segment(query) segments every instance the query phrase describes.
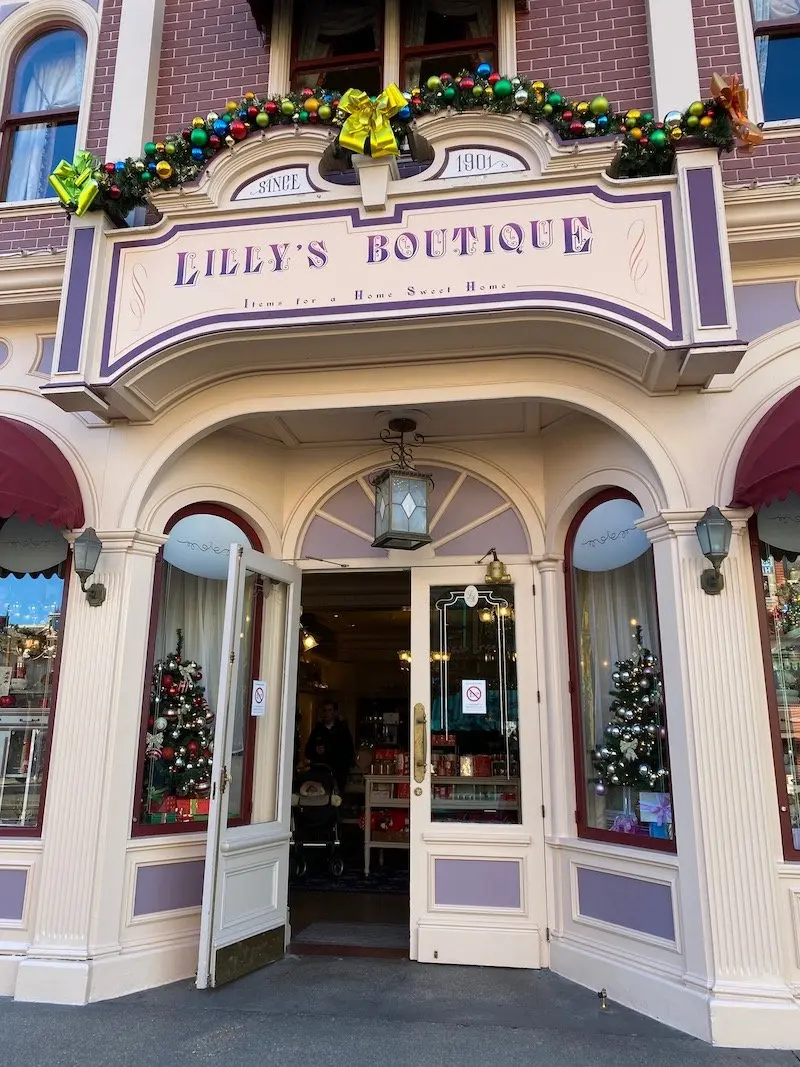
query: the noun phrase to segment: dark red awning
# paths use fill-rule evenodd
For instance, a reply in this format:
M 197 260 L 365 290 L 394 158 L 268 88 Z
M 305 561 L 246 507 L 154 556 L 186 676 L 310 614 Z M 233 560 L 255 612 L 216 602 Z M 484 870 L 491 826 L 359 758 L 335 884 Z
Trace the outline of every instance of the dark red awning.
M 83 504 L 77 481 L 70 465 L 57 446 L 39 430 L 16 420 L 0 416 L 0 518 L 7 518 L 15 514 L 21 518 L 29 518 L 38 523 L 73 529 L 84 526 Z
M 783 499 L 792 491 L 800 493 L 800 386 L 773 406 L 761 420 L 753 431 L 743 451 L 739 462 L 731 507 L 761 507 L 777 499 Z

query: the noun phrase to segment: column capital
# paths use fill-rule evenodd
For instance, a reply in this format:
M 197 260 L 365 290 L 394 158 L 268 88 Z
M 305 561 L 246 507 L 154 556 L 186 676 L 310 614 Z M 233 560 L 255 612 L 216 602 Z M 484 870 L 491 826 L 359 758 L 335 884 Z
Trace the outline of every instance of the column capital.
M 652 544 L 665 539 L 683 537 L 696 537 L 696 524 L 703 516 L 706 510 L 694 509 L 666 510 L 640 520 L 635 525 L 645 532 Z M 745 531 L 753 509 L 720 509 L 732 524 L 734 534 L 738 535 Z
M 106 554 L 138 554 L 148 556 L 155 556 L 168 539 L 167 535 L 151 533 L 136 529 L 131 530 L 105 530 L 95 531 L 103 546 L 102 551 Z M 75 531 L 70 531 L 64 535 L 71 545 L 78 535 Z
M 533 562 L 536 568 L 541 574 L 554 572 L 559 573 L 563 573 L 564 564 L 565 558 L 563 554 L 550 554 L 545 556 L 534 558 Z

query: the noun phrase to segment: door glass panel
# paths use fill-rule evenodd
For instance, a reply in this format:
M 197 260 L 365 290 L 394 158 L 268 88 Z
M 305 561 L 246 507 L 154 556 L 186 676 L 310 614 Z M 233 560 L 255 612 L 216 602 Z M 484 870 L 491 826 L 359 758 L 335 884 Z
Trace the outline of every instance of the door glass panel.
M 263 682 L 264 713 L 250 719 L 256 725 L 255 742 L 255 775 L 252 821 L 257 822 L 275 821 L 278 817 L 279 786 L 282 763 L 281 749 L 287 716 L 290 724 L 294 724 L 294 700 L 291 710 L 283 707 L 284 674 L 287 648 L 287 627 L 288 587 L 282 583 L 263 579 L 263 591 L 256 605 L 262 637 L 260 643 L 261 657 L 253 685 L 248 684 L 247 701 L 248 709 L 255 704 L 254 695 L 255 682 Z M 254 648 L 259 647 L 257 635 L 254 635 Z M 297 639 L 297 635 L 290 634 L 289 639 Z
M 243 618 L 241 622 L 239 655 L 240 661 L 237 677 L 237 688 L 231 723 L 232 741 L 230 773 L 231 777 L 228 816 L 229 820 L 247 818 L 250 814 L 243 810 L 243 800 L 249 797 L 249 790 L 245 790 L 247 769 L 246 753 L 252 745 L 255 724 L 251 720 L 251 683 L 253 679 L 254 654 L 257 654 L 263 608 L 263 587 L 261 575 L 246 573 L 243 607 Z
M 433 822 L 514 823 L 521 822 L 519 754 L 519 732 L 513 587 L 498 589 L 488 587 L 470 588 L 433 587 L 430 596 L 431 646 L 431 762 L 432 766 L 431 817 Z

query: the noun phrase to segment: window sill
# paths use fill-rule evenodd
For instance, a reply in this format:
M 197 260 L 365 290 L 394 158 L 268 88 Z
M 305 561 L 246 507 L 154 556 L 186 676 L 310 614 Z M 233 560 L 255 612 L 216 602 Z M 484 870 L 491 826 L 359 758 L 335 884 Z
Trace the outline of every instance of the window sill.
M 571 852 L 582 852 L 588 855 L 600 856 L 655 866 L 677 868 L 679 863 L 676 851 L 623 844 L 611 841 L 602 841 L 570 836 L 546 836 L 546 843 L 549 847 Z
M 7 214 L 16 216 L 29 214 L 37 216 L 39 215 L 57 213 L 63 210 L 57 198 L 47 198 L 24 201 L 0 201 L 0 217 Z
M 788 135 L 800 135 L 800 118 L 788 120 L 776 120 L 764 122 L 762 127 L 764 135 L 766 141 L 775 140 Z

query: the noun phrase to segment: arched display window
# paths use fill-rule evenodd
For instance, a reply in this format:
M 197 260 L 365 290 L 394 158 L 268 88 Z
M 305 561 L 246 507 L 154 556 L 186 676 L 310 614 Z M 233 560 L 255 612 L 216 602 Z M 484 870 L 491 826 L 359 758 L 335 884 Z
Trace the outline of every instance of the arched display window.
M 133 818 L 135 834 L 148 834 L 203 829 L 207 821 L 225 611 L 230 545 L 235 543 L 261 551 L 256 533 L 242 517 L 216 504 L 202 503 L 185 508 L 172 517 L 164 532 L 169 536 L 159 555 L 156 569 L 149 649 L 149 665 L 144 694 L 138 781 L 140 786 Z M 245 700 L 236 700 L 238 711 L 233 723 L 233 762 L 231 769 L 229 818 L 232 825 L 250 821 L 254 720 L 244 715 Z M 258 662 L 261 587 L 252 577 L 244 593 L 252 609 L 245 612 L 247 631 L 242 646 L 249 658 L 239 675 L 241 686 L 249 686 L 253 676 L 251 664 Z
M 622 489 L 609 489 L 593 497 L 579 510 L 570 527 L 566 543 L 566 573 L 578 830 L 579 836 L 668 851 L 675 849 L 665 706 L 661 662 L 653 551 L 647 536 L 635 525 L 644 515 L 638 502 Z
M 755 510 L 749 526 L 757 596 L 760 604 L 760 624 L 776 773 L 779 810 L 785 858 L 800 861 L 800 387 L 775 404 L 754 429 L 741 454 L 731 507 L 750 507 Z

